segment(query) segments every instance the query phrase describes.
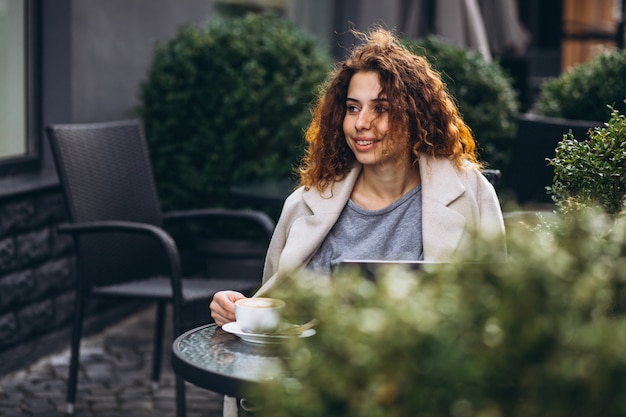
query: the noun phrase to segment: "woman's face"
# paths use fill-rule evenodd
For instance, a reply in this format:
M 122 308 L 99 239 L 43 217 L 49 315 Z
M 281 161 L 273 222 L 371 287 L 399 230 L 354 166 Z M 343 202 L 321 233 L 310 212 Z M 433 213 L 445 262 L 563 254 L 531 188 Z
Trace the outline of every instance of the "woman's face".
M 353 75 L 349 84 L 346 103 L 346 113 L 343 123 L 343 131 L 348 145 L 355 155 L 357 160 L 364 165 L 369 165 L 383 163 L 390 159 L 395 159 L 398 155 L 400 145 L 396 141 L 392 142 L 386 136 L 388 129 L 388 114 L 389 104 L 386 97 L 381 95 L 381 87 L 378 74 L 374 72 L 358 72 Z

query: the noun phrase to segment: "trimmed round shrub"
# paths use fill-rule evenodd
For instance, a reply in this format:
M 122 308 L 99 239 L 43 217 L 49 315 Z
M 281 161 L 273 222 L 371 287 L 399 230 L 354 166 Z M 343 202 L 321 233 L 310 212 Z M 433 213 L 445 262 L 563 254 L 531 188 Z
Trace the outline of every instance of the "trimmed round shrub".
M 303 151 L 303 132 L 310 118 L 309 104 L 314 100 L 317 86 L 324 80 L 331 67 L 331 60 L 324 52 L 318 49 L 314 40 L 304 34 L 289 22 L 273 15 L 252 13 L 239 17 L 214 17 L 202 26 L 185 26 L 166 44 L 157 46 L 147 79 L 141 86 L 140 95 L 142 104 L 140 110 L 144 123 L 159 193 L 165 209 L 182 209 L 209 206 L 231 206 L 229 192 L 232 184 L 263 179 L 288 178 Z
M 626 115 L 620 113 L 616 109 L 612 109 L 611 117 L 604 127 L 597 127 L 590 131 L 588 140 L 577 140 L 570 131 L 559 143 L 555 151 L 555 157 L 548 161 L 554 168 L 554 175 L 553 184 L 548 190 L 557 206 L 564 211 L 576 211 L 588 206 L 599 205 L 612 215 L 617 215 L 621 213 L 626 202 Z
M 611 106 L 623 113 L 626 112 L 626 61 L 626 50 L 614 50 L 596 56 L 591 61 L 577 65 L 541 86 L 539 98 L 532 111 L 537 114 L 550 117 L 579 120 L 602 121 L 608 120 L 611 114 L 610 109 L 606 106 Z
M 417 42 L 404 41 L 408 48 L 418 55 L 425 56 L 433 66 L 439 71 L 451 94 L 456 100 L 461 113 L 477 139 L 481 158 L 493 168 L 504 170 L 508 166 L 516 129 L 516 120 L 519 109 L 519 102 L 510 77 L 497 62 L 488 62 L 478 53 L 448 43 L 433 36 L 429 36 Z

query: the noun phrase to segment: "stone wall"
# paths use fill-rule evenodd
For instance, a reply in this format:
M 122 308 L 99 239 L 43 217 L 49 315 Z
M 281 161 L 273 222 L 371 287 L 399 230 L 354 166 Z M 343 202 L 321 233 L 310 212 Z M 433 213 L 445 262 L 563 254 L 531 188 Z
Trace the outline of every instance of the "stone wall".
M 56 234 L 56 226 L 68 219 L 63 197 L 59 186 L 43 190 L 0 199 L 0 375 L 21 367 L 38 357 L 69 346 L 74 305 L 74 259 L 72 237 Z M 136 306 L 116 307 L 115 303 L 90 303 L 89 318 L 86 323 L 86 333 L 93 332 L 133 310 Z

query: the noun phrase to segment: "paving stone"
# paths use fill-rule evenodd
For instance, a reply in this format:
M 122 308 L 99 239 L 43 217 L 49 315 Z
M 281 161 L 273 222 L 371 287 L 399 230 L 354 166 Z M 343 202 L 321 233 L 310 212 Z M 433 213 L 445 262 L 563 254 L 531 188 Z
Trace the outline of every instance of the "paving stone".
M 98 345 L 86 344 L 82 344 L 80 348 L 80 358 L 81 364 L 85 364 L 92 361 L 96 362 L 100 360 L 106 360 L 107 354 L 102 346 Z
M 115 399 L 108 401 L 96 401 L 90 402 L 90 409 L 98 413 L 105 412 L 119 412 L 120 407 L 119 402 Z
M 114 393 L 110 392 L 105 392 L 89 396 L 88 401 L 89 405 L 105 405 L 108 407 L 115 406 L 118 401 L 117 397 Z
M 35 415 L 35 416 L 39 416 L 41 414 L 53 411 L 53 412 L 57 412 L 54 406 L 48 399 L 35 397 L 36 398 L 30 398 L 27 402 L 27 404 L 23 405 L 23 408 L 29 411 Z
M 92 411 L 90 410 L 80 408 L 76 408 L 74 413 L 73 416 L 74 417 L 93 417 L 94 415 Z
M 25 379 L 28 375 L 28 373 L 26 369 L 22 370 L 19 370 L 3 378 L 3 383 L 0 383 L 0 387 L 7 383 L 11 383 L 15 384 Z
M 0 400 L 0 416 L 6 415 L 6 413 L 13 410 L 20 409 L 22 403 L 18 400 L 7 400 L 4 399 Z
M 112 364 L 94 364 L 85 370 L 88 379 L 93 382 L 97 383 L 102 384 L 108 387 L 112 385 L 115 381 L 114 378 L 115 374 L 111 365 Z
M 63 350 L 65 351 L 53 355 L 48 358 L 50 365 L 56 369 L 56 368 L 63 367 L 69 367 L 69 365 L 70 355 L 69 350 Z
M 4 386 L 0 385 L 0 404 L 3 404 L 8 401 L 21 401 L 25 394 L 19 388 L 12 384 L 8 384 Z
M 74 417 L 140 417 L 145 416 L 176 417 L 175 398 L 175 378 L 169 360 L 171 352 L 168 343 L 164 343 L 164 353 L 162 359 L 162 372 L 158 390 L 152 390 L 151 377 L 154 309 L 147 309 L 100 333 L 82 340 L 80 366 Z M 0 377 L 0 416 L 13 417 L 30 417 L 65 416 L 65 398 L 70 354 L 68 348 L 34 363 L 28 368 Z M 221 417 L 223 396 L 186 383 L 188 417 Z M 171 330 L 166 328 L 166 341 L 171 339 Z
M 93 415 L 95 417 L 121 417 L 124 415 L 120 412 L 115 410 L 107 410 L 103 411 L 95 411 Z

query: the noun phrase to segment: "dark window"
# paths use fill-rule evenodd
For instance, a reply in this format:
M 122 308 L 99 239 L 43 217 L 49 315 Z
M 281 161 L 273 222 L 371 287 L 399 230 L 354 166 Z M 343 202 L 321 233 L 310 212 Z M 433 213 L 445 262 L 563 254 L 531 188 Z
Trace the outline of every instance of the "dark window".
M 39 45 L 38 34 L 38 0 L 0 0 L 0 175 L 3 176 L 33 170 L 38 166 L 40 153 L 38 97 L 37 54 Z

